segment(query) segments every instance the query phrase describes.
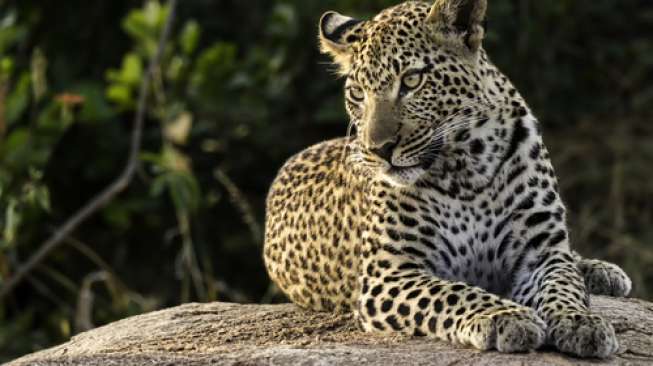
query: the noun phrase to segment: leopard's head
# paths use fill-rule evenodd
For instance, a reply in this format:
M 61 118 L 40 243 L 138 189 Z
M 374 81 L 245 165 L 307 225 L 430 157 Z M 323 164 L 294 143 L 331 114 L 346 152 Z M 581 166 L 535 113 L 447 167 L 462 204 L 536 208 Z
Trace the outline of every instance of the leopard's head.
M 481 43 L 484 36 L 484 23 L 487 0 L 436 0 L 433 4 L 411 1 L 386 9 L 371 20 L 363 21 L 332 12 L 325 13 L 320 20 L 320 42 L 322 51 L 332 56 L 340 74 L 346 78 L 345 87 L 346 108 L 357 133 L 353 143 L 354 163 L 364 165 L 395 185 L 411 186 L 425 176 L 434 163 L 451 144 L 454 134 L 467 127 L 478 108 L 488 102 L 482 66 L 486 59 Z

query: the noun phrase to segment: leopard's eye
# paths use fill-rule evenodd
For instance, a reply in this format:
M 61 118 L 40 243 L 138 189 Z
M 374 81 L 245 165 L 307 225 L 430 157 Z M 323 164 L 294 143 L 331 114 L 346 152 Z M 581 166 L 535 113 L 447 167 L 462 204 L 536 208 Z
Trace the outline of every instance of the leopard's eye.
M 357 86 L 351 86 L 348 88 L 348 92 L 349 96 L 353 101 L 358 102 L 362 102 L 365 98 L 365 94 L 363 89 Z
M 412 90 L 420 86 L 421 82 L 422 82 L 423 74 L 420 72 L 415 72 L 404 75 L 402 79 L 402 85 L 405 89 L 410 90 Z

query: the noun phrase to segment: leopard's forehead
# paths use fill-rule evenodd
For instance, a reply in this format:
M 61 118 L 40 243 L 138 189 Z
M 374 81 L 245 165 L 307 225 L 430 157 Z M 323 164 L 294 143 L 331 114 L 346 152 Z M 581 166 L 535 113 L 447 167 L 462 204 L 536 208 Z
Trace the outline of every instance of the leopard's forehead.
M 380 22 L 392 22 L 398 19 L 407 20 L 416 20 L 423 21 L 428 14 L 431 8 L 431 3 L 420 1 L 407 1 L 398 5 L 387 8 L 374 17 L 374 20 Z
M 379 92 L 390 86 L 397 76 L 410 67 L 422 67 L 429 63 L 431 58 L 437 51 L 428 35 L 429 26 L 425 21 L 430 9 L 429 3 L 420 2 L 408 2 L 386 9 L 366 24 L 363 36 L 353 47 L 352 74 L 356 81 L 367 87 L 371 91 Z

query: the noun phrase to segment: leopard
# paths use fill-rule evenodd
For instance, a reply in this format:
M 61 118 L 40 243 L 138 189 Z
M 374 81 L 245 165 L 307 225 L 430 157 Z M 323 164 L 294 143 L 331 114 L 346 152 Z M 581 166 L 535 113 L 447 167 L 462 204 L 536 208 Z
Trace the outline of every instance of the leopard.
M 487 0 L 436 0 L 431 2 L 409 1 L 387 8 L 367 21 L 329 11 L 321 17 L 318 27 L 320 49 L 333 60 L 334 72 L 344 80 L 344 103 L 350 120 L 345 136 L 321 142 L 294 155 L 282 166 L 267 195 L 263 259 L 270 278 L 292 302 L 307 310 L 354 314 L 361 328 L 367 332 L 426 337 L 480 349 L 504 352 L 532 352 L 544 346 L 581 358 L 607 358 L 619 351 L 619 344 L 612 324 L 590 309 L 590 294 L 628 296 L 633 283 L 619 266 L 601 260 L 584 258 L 571 248 L 565 208 L 548 150 L 544 144 L 540 123 L 511 81 L 490 60 L 483 46 L 487 25 Z

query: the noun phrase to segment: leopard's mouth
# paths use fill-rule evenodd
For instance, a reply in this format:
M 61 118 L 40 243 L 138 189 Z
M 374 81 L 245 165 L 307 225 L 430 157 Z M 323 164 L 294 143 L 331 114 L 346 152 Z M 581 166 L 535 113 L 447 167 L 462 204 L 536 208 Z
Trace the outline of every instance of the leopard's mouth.
M 425 175 L 426 172 L 421 163 L 410 166 L 400 166 L 388 165 L 380 172 L 383 178 L 395 186 L 404 187 L 410 186 L 416 183 L 419 179 Z
M 385 175 L 386 174 L 397 174 L 408 173 L 419 170 L 423 170 L 422 165 L 420 164 L 414 164 L 416 165 L 408 166 L 397 166 L 391 165 L 384 170 Z
M 413 170 L 422 170 L 426 171 L 432 166 L 435 161 L 435 157 L 430 156 L 421 158 L 417 163 L 412 165 L 398 166 L 393 164 L 387 163 L 383 171 L 390 174 L 395 174 L 403 172 L 409 172 Z
M 417 163 L 410 165 L 400 166 L 385 162 L 379 170 L 381 176 L 394 185 L 404 187 L 413 185 L 421 178 L 426 175 L 427 172 L 431 167 L 435 161 L 435 157 L 426 156 L 419 159 Z

